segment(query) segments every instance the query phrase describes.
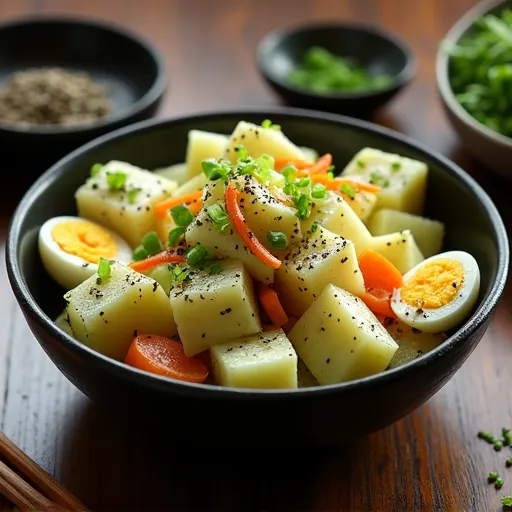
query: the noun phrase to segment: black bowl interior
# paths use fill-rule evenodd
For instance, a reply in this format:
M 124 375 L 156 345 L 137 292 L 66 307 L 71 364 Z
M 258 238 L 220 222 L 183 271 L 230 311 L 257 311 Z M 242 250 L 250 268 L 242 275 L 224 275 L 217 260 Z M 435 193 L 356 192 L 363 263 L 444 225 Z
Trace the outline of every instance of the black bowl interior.
M 375 94 L 387 89 L 381 89 L 377 92 L 368 91 L 325 93 L 319 94 L 302 90 L 288 83 L 287 78 L 290 72 L 301 65 L 305 52 L 313 46 L 322 46 L 331 52 L 340 56 L 353 59 L 357 64 L 367 68 L 372 75 L 387 74 L 393 78 L 393 82 L 388 88 L 394 87 L 405 82 L 410 78 L 411 56 L 404 44 L 395 37 L 372 27 L 346 24 L 348 25 L 321 25 L 294 29 L 288 32 L 280 32 L 268 35 L 260 46 L 258 58 L 261 69 L 269 78 L 282 86 L 314 96 L 348 97 Z
M 93 125 L 108 123 L 124 115 L 130 109 L 136 109 L 138 103 L 155 87 L 161 73 L 161 64 L 154 50 L 140 38 L 122 29 L 109 25 L 95 22 L 61 19 L 47 19 L 43 17 L 0 25 L 0 89 L 4 85 L 9 76 L 14 72 L 36 67 L 61 67 L 70 71 L 84 71 L 91 75 L 94 80 L 108 88 L 112 106 L 111 114 Z M 74 129 L 56 127 L 34 127 L 30 132 L 76 131 Z M 17 130 L 15 125 L 0 123 L 1 130 Z M 163 87 L 158 83 L 158 90 Z
M 75 385 L 95 401 L 126 414 L 133 420 L 144 417 L 144 422 L 155 422 L 178 432 L 181 439 L 204 435 L 204 417 L 216 415 L 207 428 L 222 435 L 236 431 L 251 435 L 255 443 L 282 441 L 287 445 L 297 446 L 297 442 L 314 445 L 340 443 L 387 426 L 418 407 L 446 383 L 476 346 L 487 326 L 506 282 L 509 256 L 506 231 L 495 207 L 483 190 L 459 168 L 400 135 L 370 124 L 343 117 L 297 110 L 253 111 L 212 114 L 160 122 L 144 122 L 103 137 L 79 149 L 58 163 L 36 182 L 19 205 L 11 223 L 6 250 L 8 274 L 16 296 L 34 334 L 58 367 Z M 74 193 L 88 175 L 92 164 L 118 158 L 149 169 L 184 161 L 188 130 L 195 129 L 229 133 L 240 119 L 258 123 L 267 118 L 282 125 L 287 135 L 298 144 L 314 147 L 321 153 L 330 151 L 339 170 L 360 149 L 370 146 L 425 161 L 430 168 L 426 214 L 447 224 L 445 249 L 463 249 L 474 255 L 481 269 L 482 286 L 478 305 L 472 317 L 440 347 L 413 362 L 382 374 L 343 384 L 295 390 L 244 390 L 184 383 L 146 374 L 93 352 L 60 331 L 51 320 L 64 308 L 63 291 L 46 275 L 38 254 L 37 243 L 38 229 L 45 220 L 57 215 L 76 214 Z M 179 410 L 185 411 L 177 424 L 172 415 Z M 275 437 L 276 428 L 287 435 Z

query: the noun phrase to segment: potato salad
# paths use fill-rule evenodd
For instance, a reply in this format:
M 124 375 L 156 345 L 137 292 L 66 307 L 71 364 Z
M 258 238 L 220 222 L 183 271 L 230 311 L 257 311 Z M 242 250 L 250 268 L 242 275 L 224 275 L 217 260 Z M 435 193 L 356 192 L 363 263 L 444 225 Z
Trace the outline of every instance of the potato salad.
M 318 155 L 313 149 L 295 145 L 278 126 L 266 119 L 260 126 L 242 120 L 230 135 L 191 130 L 184 163 L 150 171 L 122 161 L 99 162 L 90 169 L 90 176 L 75 193 L 77 215 L 51 218 L 39 230 L 39 251 L 45 270 L 64 290 L 65 309 L 55 322 L 62 330 L 91 349 L 137 369 L 174 380 L 239 388 L 280 389 L 336 384 L 367 377 L 405 364 L 436 348 L 473 313 L 480 289 L 480 272 L 475 258 L 461 250 L 442 252 L 445 229 L 443 223 L 423 216 L 428 170 L 425 163 L 372 148 L 363 148 L 348 162 L 334 162 L 331 154 Z M 339 174 L 334 165 L 345 165 Z

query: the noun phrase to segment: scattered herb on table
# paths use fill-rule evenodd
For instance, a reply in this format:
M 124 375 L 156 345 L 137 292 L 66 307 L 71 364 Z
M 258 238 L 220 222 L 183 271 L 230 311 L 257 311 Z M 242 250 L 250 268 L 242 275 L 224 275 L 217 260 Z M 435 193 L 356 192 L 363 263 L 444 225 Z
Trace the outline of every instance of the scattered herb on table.
M 504 510 L 512 510 L 512 496 L 503 496 L 501 499 L 501 503 L 503 507 Z
M 358 65 L 350 59 L 341 57 L 320 46 L 313 46 L 304 54 L 301 66 L 291 72 L 288 76 L 288 82 L 297 87 L 319 93 L 346 91 L 374 90 L 387 87 L 391 82 L 391 77 L 385 74 L 372 75 L 369 70 Z
M 450 54 L 449 69 L 451 87 L 458 101 L 465 110 L 478 121 L 489 128 L 506 136 L 512 136 L 512 99 L 510 92 L 512 85 L 512 10 L 504 10 L 500 13 L 485 15 L 478 19 L 467 35 L 462 37 L 458 43 L 448 50 Z

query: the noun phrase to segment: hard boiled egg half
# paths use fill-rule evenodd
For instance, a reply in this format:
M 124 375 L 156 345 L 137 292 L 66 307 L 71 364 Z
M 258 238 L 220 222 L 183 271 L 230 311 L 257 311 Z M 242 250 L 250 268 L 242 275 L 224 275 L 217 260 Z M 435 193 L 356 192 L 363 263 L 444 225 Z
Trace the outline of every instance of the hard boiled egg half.
M 66 216 L 61 216 L 50 219 L 43 224 L 39 232 L 38 242 L 40 255 L 44 266 L 48 273 L 55 281 L 68 290 L 77 286 L 97 271 L 100 257 L 128 263 L 132 260 L 132 252 L 130 246 L 115 233 L 97 224 L 78 217 Z
M 474 257 L 463 251 L 450 251 L 428 258 L 416 266 L 404 275 L 402 288 L 394 290 L 391 302 L 391 307 L 398 318 L 406 324 L 425 332 L 437 333 L 450 330 L 466 320 L 475 304 L 478 297 L 480 285 L 480 273 L 478 265 Z

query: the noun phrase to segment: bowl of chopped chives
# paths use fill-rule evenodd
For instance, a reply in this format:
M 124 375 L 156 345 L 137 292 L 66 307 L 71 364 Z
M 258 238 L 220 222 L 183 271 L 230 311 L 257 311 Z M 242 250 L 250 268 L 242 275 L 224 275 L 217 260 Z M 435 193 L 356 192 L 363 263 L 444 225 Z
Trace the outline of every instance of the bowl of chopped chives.
M 415 58 L 405 42 L 395 35 L 373 26 L 348 23 L 325 24 L 307 25 L 270 33 L 259 43 L 257 51 L 257 64 L 260 73 L 268 85 L 283 99 L 286 104 L 362 117 L 367 117 L 390 100 L 410 82 L 415 72 Z
M 487 1 L 481 2 L 463 16 L 449 31 L 442 42 L 437 56 L 436 69 L 438 91 L 446 114 L 452 126 L 468 151 L 489 170 L 503 177 L 511 178 L 510 164 L 512 153 L 512 0 L 502 0 L 492 3 Z
M 159 52 L 151 43 L 138 35 L 111 23 L 55 16 L 43 16 L 10 21 L 0 25 L 0 142 L 4 164 L 11 170 L 23 169 L 25 174 L 37 175 L 70 151 L 93 139 L 110 131 L 152 116 L 160 103 L 167 86 L 165 67 Z

